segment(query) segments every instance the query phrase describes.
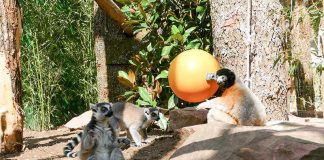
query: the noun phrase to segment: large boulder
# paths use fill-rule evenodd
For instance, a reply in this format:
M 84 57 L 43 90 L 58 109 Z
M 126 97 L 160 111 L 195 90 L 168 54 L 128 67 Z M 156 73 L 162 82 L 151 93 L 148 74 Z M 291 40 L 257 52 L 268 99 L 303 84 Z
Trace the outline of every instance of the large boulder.
M 263 127 L 243 126 L 236 126 L 219 122 L 214 122 L 212 123 L 204 124 L 197 128 L 171 157 L 172 160 L 188 160 L 192 159 L 211 160 L 269 160 L 277 159 L 279 160 L 294 159 L 310 159 L 317 160 L 324 159 L 324 122 L 313 122 L 309 123 L 301 122 L 282 122 L 268 126 Z
M 180 128 L 190 126 L 207 123 L 207 116 L 208 110 L 196 110 L 195 108 L 191 107 L 186 107 L 188 108 L 172 110 L 170 113 L 170 124 L 171 130 L 176 130 Z
M 64 127 L 66 127 L 70 129 L 80 129 L 87 125 L 90 122 L 92 114 L 92 113 L 91 109 L 90 111 L 87 111 L 80 115 L 71 119 L 70 121 L 65 124 L 64 123 Z

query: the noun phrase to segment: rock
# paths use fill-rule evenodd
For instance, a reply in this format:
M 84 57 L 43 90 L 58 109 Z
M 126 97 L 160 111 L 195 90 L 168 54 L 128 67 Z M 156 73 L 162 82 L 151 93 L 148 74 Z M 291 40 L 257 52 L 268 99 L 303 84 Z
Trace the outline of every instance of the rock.
M 92 113 L 92 111 L 87 111 L 82 114 L 78 116 L 73 118 L 63 126 L 71 129 L 78 129 L 82 128 L 88 124 L 91 119 Z
M 181 128 L 176 130 L 175 134 L 183 139 L 185 139 L 191 135 L 191 134 L 195 133 L 195 132 L 203 127 L 203 125 L 193 125 L 195 126 L 190 126 Z
M 199 124 L 203 124 L 207 122 L 207 116 L 208 110 L 196 110 L 196 109 L 192 107 L 188 107 L 188 108 L 173 110 L 170 113 L 170 124 L 171 130 L 176 130 L 183 127 L 196 125 Z
M 215 122 L 202 125 L 191 135 L 187 139 L 171 157 L 172 160 L 188 160 L 192 159 L 215 160 L 251 160 L 296 159 L 312 159 L 317 160 L 324 159 L 324 133 L 324 125 L 317 123 L 307 123 L 307 126 L 303 123 L 289 122 L 282 122 L 269 126 L 260 127 L 250 126 L 237 126 L 218 122 Z
M 306 118 L 298 117 L 293 115 L 289 115 L 289 121 L 292 122 L 296 122 L 306 124 L 312 123 L 310 124 L 314 125 L 319 124 L 319 125 L 323 124 L 324 126 L 324 119 L 322 118 L 309 118 L 311 117 Z

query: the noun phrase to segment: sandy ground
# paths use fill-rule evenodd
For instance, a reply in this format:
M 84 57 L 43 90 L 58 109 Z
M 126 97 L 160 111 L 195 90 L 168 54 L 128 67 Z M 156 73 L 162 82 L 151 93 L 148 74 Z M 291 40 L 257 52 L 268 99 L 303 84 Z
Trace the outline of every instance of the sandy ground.
M 68 140 L 75 136 L 75 134 L 82 130 L 71 131 L 67 128 L 61 127 L 61 128 L 54 130 L 38 132 L 36 131 L 24 130 L 24 148 L 23 152 L 13 154 L 1 155 L 1 159 L 7 159 L 30 160 L 36 160 L 59 159 L 71 159 L 63 156 L 63 149 Z M 152 141 L 152 142 L 141 147 L 131 147 L 123 151 L 124 155 L 126 159 L 143 160 L 149 160 L 168 159 L 179 145 L 180 138 L 171 134 L 171 133 L 164 132 L 158 129 L 154 129 L 148 133 L 148 140 Z

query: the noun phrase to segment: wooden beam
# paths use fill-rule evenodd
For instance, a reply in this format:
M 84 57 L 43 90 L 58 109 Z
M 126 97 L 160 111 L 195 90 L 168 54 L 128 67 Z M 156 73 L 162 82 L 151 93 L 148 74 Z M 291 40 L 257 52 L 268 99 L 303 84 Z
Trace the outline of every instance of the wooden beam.
M 131 26 L 127 26 L 125 23 L 126 17 L 120 9 L 118 5 L 112 0 L 95 0 L 101 9 L 110 17 L 117 22 L 118 25 L 123 29 L 125 33 L 129 35 L 133 35 L 133 27 Z

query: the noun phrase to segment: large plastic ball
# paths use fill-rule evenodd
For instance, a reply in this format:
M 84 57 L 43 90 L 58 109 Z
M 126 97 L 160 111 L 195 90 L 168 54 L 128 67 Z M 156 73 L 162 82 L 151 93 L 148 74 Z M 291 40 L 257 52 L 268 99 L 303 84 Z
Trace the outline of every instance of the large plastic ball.
M 168 73 L 168 80 L 171 88 L 176 95 L 180 98 L 186 101 L 191 102 L 200 102 L 205 100 L 212 96 L 216 92 L 218 88 L 216 81 L 212 80 L 206 80 L 207 73 L 216 73 L 221 67 L 217 60 L 210 54 L 202 50 L 196 49 L 192 49 L 183 52 L 176 56 L 174 60 L 171 62 Z

